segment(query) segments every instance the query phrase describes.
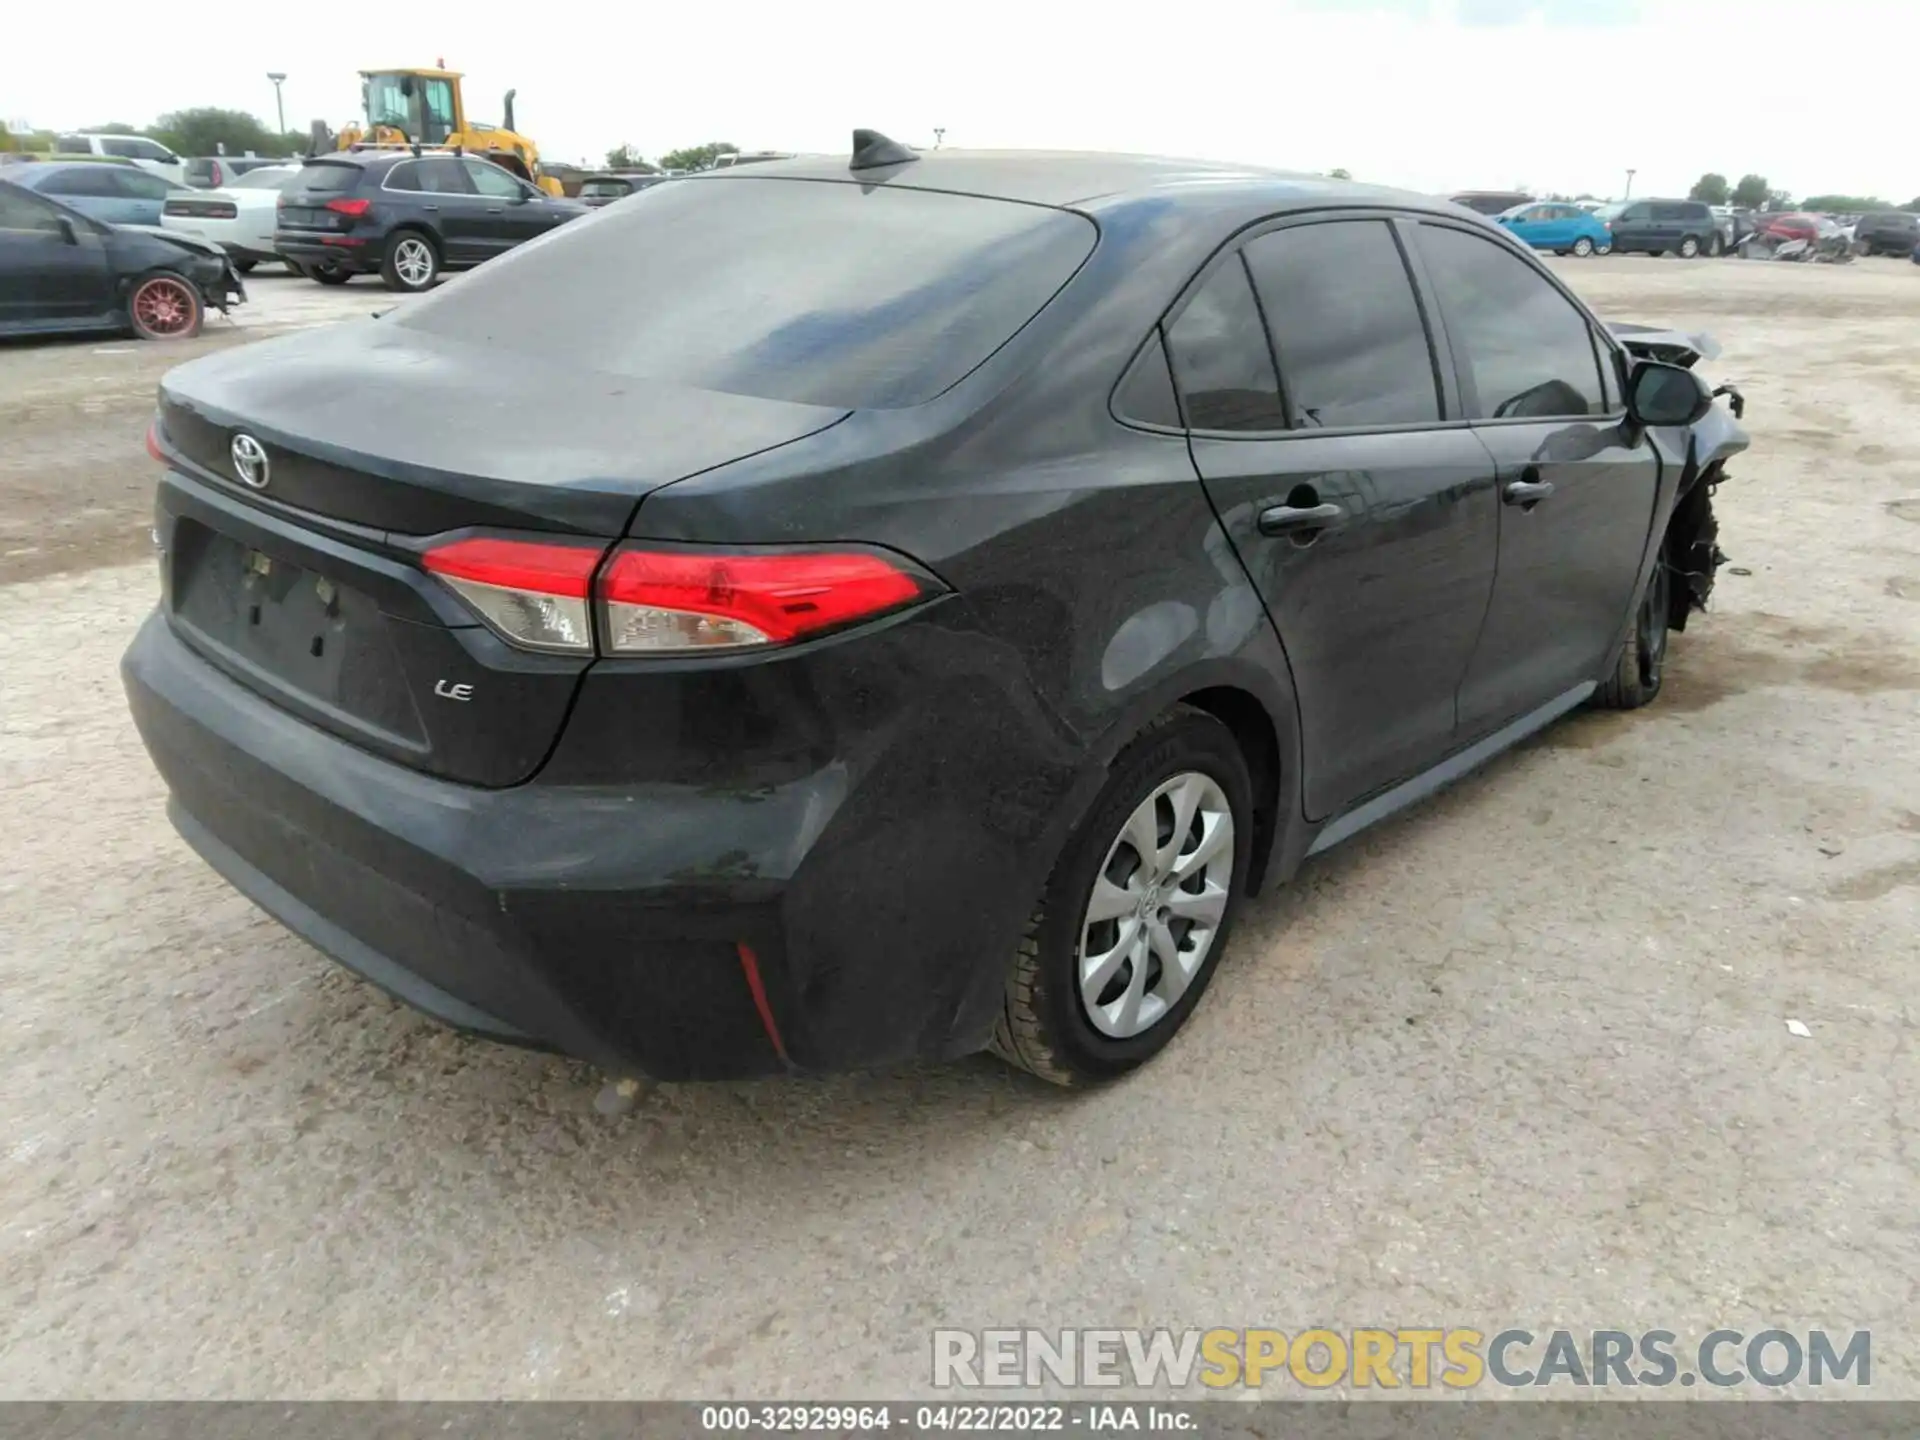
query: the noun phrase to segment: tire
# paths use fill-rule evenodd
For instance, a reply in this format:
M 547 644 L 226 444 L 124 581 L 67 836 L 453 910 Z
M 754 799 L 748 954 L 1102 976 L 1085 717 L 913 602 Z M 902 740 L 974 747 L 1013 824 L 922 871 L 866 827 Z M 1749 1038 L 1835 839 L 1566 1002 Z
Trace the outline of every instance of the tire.
M 1725 245 L 1722 236 L 1716 231 L 1709 239 L 1707 247 L 1707 253 L 1710 258 L 1718 258 L 1724 253 Z
M 204 302 L 196 286 L 184 277 L 172 271 L 160 270 L 143 275 L 128 292 L 127 312 L 130 325 L 137 338 L 149 340 L 189 339 L 199 334 L 204 320 Z
M 252 273 L 258 261 L 252 258 L 243 258 L 232 261 L 235 271 L 243 275 Z
M 1633 625 L 1614 672 L 1600 685 L 1591 702 L 1599 708 L 1622 710 L 1637 709 L 1650 703 L 1661 692 L 1672 610 L 1671 571 L 1663 551 L 1640 598 Z
M 431 237 L 418 230 L 396 230 L 390 235 L 383 253 L 380 273 L 386 288 L 399 293 L 418 293 L 429 289 L 439 279 L 442 263 L 438 249 Z
M 1595 253 L 1596 247 L 1591 238 L 1583 236 L 1576 240 L 1572 248 L 1572 254 L 1579 258 L 1589 258 Z
M 311 278 L 310 272 L 298 262 L 282 257 L 280 261 L 290 275 L 302 278 Z
M 1204 993 L 1226 946 L 1245 884 L 1253 827 L 1252 789 L 1246 761 L 1230 730 L 1206 712 L 1179 705 L 1146 729 L 1113 761 L 1106 784 L 1064 849 L 1008 966 L 1003 1006 L 990 1047 L 1004 1059 L 1054 1084 L 1071 1087 L 1116 1080 L 1151 1059 L 1178 1032 Z M 1130 821 L 1151 816 L 1159 855 L 1190 866 L 1219 832 L 1222 816 L 1231 821 L 1231 848 L 1218 841 L 1196 874 L 1155 891 L 1144 885 L 1139 851 L 1129 839 Z M 1082 948 L 1087 939 L 1120 957 L 1091 1003 L 1082 995 Z M 1156 926 L 1175 955 L 1200 949 L 1183 986 L 1167 984 L 1172 973 L 1149 938 Z M 1098 880 L 1117 904 L 1146 905 L 1146 911 L 1118 909 L 1099 921 L 1089 917 Z M 1159 909 L 1155 921 L 1141 923 L 1161 897 L 1211 920 L 1211 934 L 1197 943 L 1204 920 Z M 1192 826 L 1177 843 L 1172 839 L 1180 801 L 1194 801 Z
M 1698 258 L 1701 252 L 1700 242 L 1695 236 L 1685 236 L 1681 241 L 1677 252 L 1682 259 L 1689 260 Z
M 1598 246 L 1595 253 L 1602 257 L 1610 255 L 1613 251 L 1613 246 L 1609 243 Z
M 336 264 L 324 264 L 320 265 L 303 267 L 303 272 L 311 279 L 325 286 L 339 286 L 348 283 L 352 277 L 352 272 Z

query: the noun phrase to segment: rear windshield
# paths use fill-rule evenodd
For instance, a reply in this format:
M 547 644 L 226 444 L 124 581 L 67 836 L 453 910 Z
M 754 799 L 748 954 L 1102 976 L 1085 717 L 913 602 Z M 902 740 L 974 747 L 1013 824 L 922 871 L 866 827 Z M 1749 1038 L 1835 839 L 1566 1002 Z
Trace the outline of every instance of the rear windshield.
M 1084 216 L 1039 206 L 899 188 L 744 177 L 661 184 L 474 272 L 460 284 L 415 300 L 394 318 L 409 328 L 621 375 L 679 382 L 719 391 L 842 408 L 895 408 L 927 401 L 965 377 L 1038 312 L 1092 252 L 1097 231 Z
M 601 180 L 597 181 L 587 181 L 582 184 L 580 194 L 587 196 L 621 196 L 629 193 L 630 187 L 627 182 L 618 180 Z
M 361 176 L 361 166 L 331 163 L 308 163 L 301 168 L 298 178 L 289 188 L 312 193 L 335 193 L 352 189 Z

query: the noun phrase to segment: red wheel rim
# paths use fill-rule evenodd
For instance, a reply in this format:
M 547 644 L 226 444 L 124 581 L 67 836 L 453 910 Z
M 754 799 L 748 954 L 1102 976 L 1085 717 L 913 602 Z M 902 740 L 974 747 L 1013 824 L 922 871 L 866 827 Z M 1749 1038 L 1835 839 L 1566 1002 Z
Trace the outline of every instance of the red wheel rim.
M 156 336 L 170 336 L 184 333 L 191 329 L 198 307 L 197 299 L 184 281 L 162 276 L 143 283 L 135 293 L 132 303 L 134 319 L 143 331 Z

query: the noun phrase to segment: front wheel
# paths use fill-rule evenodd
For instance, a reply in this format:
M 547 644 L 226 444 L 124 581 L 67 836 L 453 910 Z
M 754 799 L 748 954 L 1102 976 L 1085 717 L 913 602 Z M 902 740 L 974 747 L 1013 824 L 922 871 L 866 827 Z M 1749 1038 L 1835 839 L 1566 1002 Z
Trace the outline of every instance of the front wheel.
M 390 237 L 385 248 L 381 270 L 382 280 L 389 290 L 405 293 L 418 293 L 431 287 L 438 277 L 440 269 L 439 255 L 431 239 L 417 231 L 399 231 Z
M 1114 761 L 1106 785 L 1066 847 L 1012 959 L 991 1047 L 1003 1058 L 1054 1084 L 1074 1087 L 1119 1078 L 1157 1054 L 1180 1028 L 1204 994 L 1224 947 L 1245 881 L 1252 831 L 1252 789 L 1246 761 L 1231 731 L 1206 712 L 1181 706 L 1150 726 Z
M 237 259 L 232 262 L 237 273 L 244 275 L 249 274 L 254 270 L 257 263 L 255 259 L 250 257 Z
M 198 290 L 191 282 L 174 273 L 163 271 L 145 276 L 135 285 L 128 298 L 128 314 L 133 330 L 141 339 L 166 340 L 191 338 L 199 333 L 204 319 L 204 307 Z
M 1581 258 L 1589 258 L 1595 253 L 1595 243 L 1589 238 L 1584 236 L 1577 239 L 1572 248 L 1572 255 Z
M 1635 615 L 1634 625 L 1613 674 L 1602 683 L 1592 700 L 1596 706 L 1611 709 L 1637 709 L 1651 702 L 1659 693 L 1663 682 L 1671 613 L 1671 573 L 1663 552 L 1657 559 Z
M 1680 243 L 1678 253 L 1682 259 L 1690 260 L 1698 257 L 1701 251 L 1700 243 L 1695 237 L 1685 236 Z

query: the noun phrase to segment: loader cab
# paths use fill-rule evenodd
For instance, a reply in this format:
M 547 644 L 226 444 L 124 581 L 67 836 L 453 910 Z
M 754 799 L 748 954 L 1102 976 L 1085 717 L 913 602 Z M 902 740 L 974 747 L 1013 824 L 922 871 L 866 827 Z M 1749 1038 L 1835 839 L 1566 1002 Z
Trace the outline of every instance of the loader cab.
M 384 127 L 401 130 L 408 142 L 426 145 L 442 145 L 466 129 L 458 73 L 415 69 L 363 72 L 363 109 L 371 136 Z

